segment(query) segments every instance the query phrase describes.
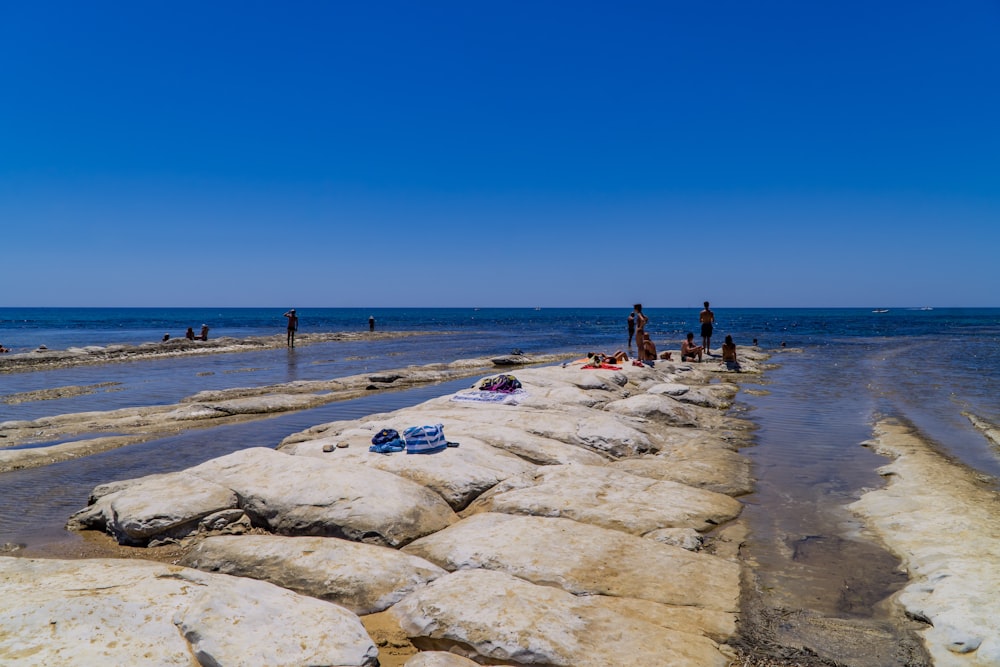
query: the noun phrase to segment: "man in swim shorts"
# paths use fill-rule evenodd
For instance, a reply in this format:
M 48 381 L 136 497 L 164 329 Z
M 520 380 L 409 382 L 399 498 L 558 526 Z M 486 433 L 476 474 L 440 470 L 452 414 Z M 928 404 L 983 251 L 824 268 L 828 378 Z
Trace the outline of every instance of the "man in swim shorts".
M 708 301 L 704 301 L 704 307 L 699 316 L 699 320 L 701 324 L 702 347 L 706 355 L 710 353 L 710 342 L 713 332 L 714 314 L 710 309 Z

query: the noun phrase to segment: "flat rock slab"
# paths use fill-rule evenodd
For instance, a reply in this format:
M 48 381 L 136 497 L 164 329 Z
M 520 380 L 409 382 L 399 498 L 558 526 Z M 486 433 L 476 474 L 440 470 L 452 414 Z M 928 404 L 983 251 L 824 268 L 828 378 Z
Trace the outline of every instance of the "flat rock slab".
M 568 518 L 637 535 L 665 528 L 688 527 L 703 532 L 736 518 L 743 508 L 740 502 L 726 495 L 669 481 L 654 480 L 604 466 L 542 466 L 533 474 L 511 478 L 499 484 L 474 502 L 464 511 L 465 515 L 487 512 Z
M 229 488 L 183 472 L 179 472 L 136 480 L 132 483 L 120 483 L 96 488 L 92 494 L 93 503 L 72 516 L 68 522 L 69 529 L 93 529 L 105 531 L 115 537 L 119 543 L 133 545 L 146 545 L 151 538 L 162 535 L 178 536 L 195 529 L 201 519 L 217 512 L 238 507 L 238 496 Z
M 458 439 L 456 429 L 448 428 L 445 433 L 449 440 L 458 442 L 458 446 L 428 455 L 410 455 L 404 452 L 381 454 L 368 451 L 374 431 L 361 428 L 336 429 L 326 437 L 286 445 L 281 447 L 281 453 L 318 458 L 335 465 L 346 462 L 363 465 L 392 473 L 435 491 L 455 510 L 461 510 L 482 493 L 506 478 L 533 470 L 536 466 L 515 455 L 464 435 Z
M 160 665 L 295 666 L 304 665 L 375 666 L 378 652 L 356 615 L 339 606 L 300 595 L 268 583 L 144 561 L 107 559 L 66 561 L 43 559 L 0 558 L 0 587 L 5 601 L 0 608 L 0 663 L 29 666 L 74 665 L 130 666 L 143 663 Z
M 338 537 L 387 546 L 398 547 L 416 538 L 444 528 L 457 518 L 449 506 L 438 494 L 401 477 L 365 466 L 347 463 L 336 465 L 312 457 L 292 456 L 266 448 L 251 448 L 211 460 L 189 469 L 187 473 L 232 489 L 239 497 L 241 506 L 254 523 L 276 534 Z
M 703 636 L 671 630 L 636 617 L 623 615 L 551 586 L 539 586 L 501 572 L 477 569 L 459 571 L 439 579 L 405 598 L 389 611 L 418 648 L 429 650 L 446 650 L 482 661 L 518 664 L 575 667 L 606 667 L 610 665 L 670 665 L 674 667 L 723 667 L 730 662 L 715 642 Z
M 892 551 L 900 556 L 911 580 L 897 597 L 909 614 L 928 621 L 927 629 L 921 632 L 935 665 L 946 667 L 1000 665 L 1000 512 L 1000 496 L 964 467 L 945 459 L 907 427 L 886 420 L 876 425 L 876 439 L 869 444 L 882 454 L 896 458 L 878 471 L 889 480 L 887 486 L 868 492 L 849 507 L 864 517 Z
M 253 525 L 277 534 L 341 537 L 351 540 L 396 547 L 443 528 L 458 519 L 443 497 L 416 483 L 393 474 L 365 466 L 349 463 L 333 464 L 311 457 L 291 456 L 266 448 L 251 448 L 218 458 L 180 472 L 95 488 L 95 502 L 70 519 L 70 528 L 103 528 L 126 544 L 144 544 L 155 538 L 183 536 L 183 528 L 193 529 L 203 517 L 234 507 L 243 510 Z
M 689 407 L 682 404 L 667 394 L 642 394 L 609 403 L 604 409 L 617 414 L 640 418 L 676 426 L 695 426 L 697 422 L 697 414 Z M 685 396 L 693 392 L 688 391 Z
M 208 537 L 181 560 L 179 564 L 205 571 L 216 572 L 266 581 L 301 594 L 336 603 L 359 615 L 381 612 L 401 599 L 408 593 L 445 574 L 445 570 L 421 558 L 392 549 L 333 538 L 249 535 Z
M 411 543 L 404 550 L 449 570 L 481 568 L 501 571 L 540 585 L 554 585 L 576 595 L 601 595 L 645 599 L 662 603 L 735 612 L 738 606 L 739 590 L 739 565 L 707 554 L 699 554 L 625 533 L 565 519 L 485 513 L 472 516 L 444 530 Z
M 754 484 L 748 460 L 721 441 L 708 438 L 687 443 L 677 447 L 663 450 L 658 455 L 626 459 L 614 462 L 609 466 L 636 475 L 661 480 L 668 480 L 733 496 L 745 495 L 752 492 Z

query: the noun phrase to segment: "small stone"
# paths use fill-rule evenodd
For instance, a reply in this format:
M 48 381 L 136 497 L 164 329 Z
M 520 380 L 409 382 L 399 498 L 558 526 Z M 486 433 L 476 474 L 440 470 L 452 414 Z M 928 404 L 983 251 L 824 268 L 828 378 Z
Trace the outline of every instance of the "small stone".
M 339 442 L 335 444 L 337 448 L 347 448 L 350 444 L 346 442 Z
M 335 447 L 337 447 L 333 444 L 329 443 L 325 444 L 324 444 L 322 449 L 323 451 L 328 453 L 334 451 Z

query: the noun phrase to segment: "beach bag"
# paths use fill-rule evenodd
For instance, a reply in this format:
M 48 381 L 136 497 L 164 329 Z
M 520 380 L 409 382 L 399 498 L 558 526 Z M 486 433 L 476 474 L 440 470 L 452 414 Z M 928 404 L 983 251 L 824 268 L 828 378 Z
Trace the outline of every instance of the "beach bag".
M 399 433 L 393 429 L 381 429 L 376 435 L 372 437 L 371 441 L 372 445 L 381 445 L 400 438 Z
M 436 425 L 411 427 L 404 430 L 403 435 L 407 454 L 427 454 L 439 452 L 447 447 L 447 441 L 441 423 Z
M 479 390 L 490 391 L 505 393 L 512 393 L 523 386 L 515 376 L 507 374 L 502 374 L 496 376 L 490 377 L 483 380 Z

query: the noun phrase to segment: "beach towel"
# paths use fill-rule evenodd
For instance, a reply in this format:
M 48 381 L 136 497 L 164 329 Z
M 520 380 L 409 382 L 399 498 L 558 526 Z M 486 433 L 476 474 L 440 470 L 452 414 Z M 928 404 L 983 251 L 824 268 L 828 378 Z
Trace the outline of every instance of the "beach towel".
M 481 382 L 478 388 L 482 391 L 489 391 L 505 393 L 512 393 L 523 386 L 515 376 L 507 374 L 498 375 L 486 378 Z
M 458 402 L 487 403 L 495 404 L 516 405 L 529 393 L 523 389 L 517 389 L 510 393 L 505 393 L 493 391 L 471 390 L 460 392 L 452 396 L 450 400 Z
M 401 452 L 405 449 L 405 445 L 403 439 L 396 438 L 396 439 L 385 442 L 374 444 L 369 447 L 370 452 L 385 454 Z
M 438 452 L 447 448 L 447 441 L 445 437 L 442 423 L 433 425 L 416 426 L 405 429 L 403 435 L 407 454 L 429 454 Z

